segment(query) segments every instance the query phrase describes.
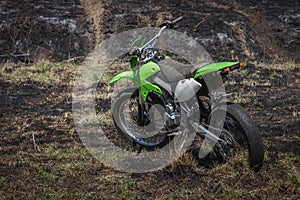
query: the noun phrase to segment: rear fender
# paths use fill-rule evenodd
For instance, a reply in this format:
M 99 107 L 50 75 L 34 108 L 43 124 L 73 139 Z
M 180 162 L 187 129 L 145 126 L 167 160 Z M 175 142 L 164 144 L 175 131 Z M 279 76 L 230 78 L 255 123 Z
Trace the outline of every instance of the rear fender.
M 210 73 L 213 72 L 223 69 L 227 67 L 229 67 L 233 65 L 239 64 L 239 62 L 219 62 L 217 63 L 213 63 L 206 65 L 202 67 L 197 70 L 194 76 L 194 78 L 198 78 L 199 77 Z

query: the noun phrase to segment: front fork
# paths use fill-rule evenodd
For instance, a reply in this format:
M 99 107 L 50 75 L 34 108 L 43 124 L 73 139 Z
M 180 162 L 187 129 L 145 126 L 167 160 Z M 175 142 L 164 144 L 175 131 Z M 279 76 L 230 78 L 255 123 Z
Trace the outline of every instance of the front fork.
M 139 126 L 142 126 L 144 123 L 144 117 L 145 103 L 143 101 L 140 90 L 138 92 L 138 118 L 137 122 Z

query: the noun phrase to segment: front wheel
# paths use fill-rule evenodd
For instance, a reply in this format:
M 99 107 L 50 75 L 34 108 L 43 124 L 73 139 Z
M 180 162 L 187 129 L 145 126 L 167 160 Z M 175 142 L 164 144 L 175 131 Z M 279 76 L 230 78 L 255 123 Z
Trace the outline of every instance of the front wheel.
M 248 151 L 248 160 L 250 168 L 257 172 L 259 171 L 263 163 L 264 157 L 264 151 L 259 129 L 255 124 L 248 113 L 241 106 L 232 103 L 228 103 L 226 107 L 225 106 L 221 106 L 213 112 L 226 112 L 226 114 L 223 127 L 223 131 L 220 137 L 228 140 L 232 140 L 236 144 L 235 147 Z M 231 157 L 233 154 L 232 149 L 224 146 L 222 154 L 226 154 Z M 215 119 L 210 119 L 210 124 L 212 125 L 217 123 L 223 119 L 218 119 L 218 117 L 213 118 Z M 220 159 L 223 161 L 228 159 L 228 157 L 224 156 Z M 221 148 L 214 148 L 215 151 L 219 151 Z M 215 113 L 215 116 L 222 116 Z
M 131 88 L 133 89 L 128 89 L 122 92 L 117 96 L 116 100 L 113 104 L 113 119 L 116 127 L 121 135 L 126 137 L 124 138 L 129 141 L 134 145 L 137 145 L 141 147 L 147 147 L 149 148 L 158 147 L 164 144 L 167 140 L 167 135 L 160 132 L 164 127 L 164 117 L 163 119 L 164 110 L 163 106 L 151 102 L 147 102 L 143 105 L 145 109 L 144 109 L 143 113 L 139 113 L 138 95 L 139 90 Z M 142 125 L 139 120 L 141 114 L 143 115 L 143 120 Z

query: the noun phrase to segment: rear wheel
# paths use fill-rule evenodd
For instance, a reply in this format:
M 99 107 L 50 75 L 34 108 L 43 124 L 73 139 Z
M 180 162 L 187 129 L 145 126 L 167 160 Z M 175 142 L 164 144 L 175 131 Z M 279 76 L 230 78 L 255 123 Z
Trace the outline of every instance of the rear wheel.
M 248 160 L 250 168 L 257 172 L 259 171 L 263 163 L 264 157 L 264 151 L 261 138 L 259 129 L 255 124 L 248 113 L 240 106 L 236 104 L 228 104 L 225 111 L 225 105 L 212 112 L 226 112 L 226 116 L 224 121 L 223 130 L 220 137 L 228 143 L 226 144 L 218 144 L 214 146 L 214 151 L 217 156 L 219 161 L 225 162 L 231 159 L 236 153 L 240 153 L 244 151 L 248 157 Z M 221 119 L 214 117 L 215 118 L 210 120 L 210 125 L 217 124 Z M 215 113 L 214 116 L 222 116 Z

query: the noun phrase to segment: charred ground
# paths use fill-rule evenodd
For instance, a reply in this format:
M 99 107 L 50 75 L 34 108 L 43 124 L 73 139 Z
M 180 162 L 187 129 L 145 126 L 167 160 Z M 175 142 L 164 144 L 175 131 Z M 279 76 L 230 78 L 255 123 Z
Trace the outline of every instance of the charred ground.
M 38 198 L 97 199 L 147 199 L 151 198 L 162 199 L 183 199 L 240 198 L 246 199 L 253 198 L 260 198 L 277 199 L 278 195 L 284 198 L 297 199 L 300 194 L 299 185 L 300 181 L 299 168 L 300 157 L 299 116 L 299 65 L 293 64 L 278 66 L 252 66 L 238 72 L 233 75 L 227 86 L 228 91 L 235 92 L 234 99 L 249 111 L 262 131 L 263 141 L 266 151 L 266 161 L 260 173 L 256 174 L 248 170 L 247 165 L 243 160 L 237 159 L 230 163 L 209 169 L 197 164 L 188 153 L 178 161 L 165 169 L 155 172 L 143 174 L 131 174 L 119 172 L 105 166 L 90 155 L 82 144 L 77 134 L 73 121 L 71 105 L 72 99 L 72 87 L 77 65 L 48 63 L 30 66 L 8 65 L 3 66 L 1 70 L 1 86 L 0 90 L 1 116 L 1 128 L 0 151 L 1 155 L 0 180 L 0 196 L 6 198 L 25 198 L 34 199 Z M 108 135 L 115 135 L 116 131 L 110 118 L 110 94 L 112 90 L 104 80 L 99 82 L 97 102 L 96 107 L 99 111 L 99 116 Z
M 218 1 L 174 1 L 167 3 L 157 1 L 132 1 L 124 2 L 110 1 L 99 5 L 92 1 L 59 1 L 56 10 L 62 11 L 75 2 L 77 6 L 68 11 L 77 15 L 62 15 L 60 19 L 66 18 L 82 19 L 85 24 L 88 15 L 91 24 L 80 31 L 69 35 L 69 26 L 65 27 L 48 20 L 38 18 L 41 7 L 31 11 L 27 20 L 34 19 L 45 26 L 36 30 L 48 30 L 49 23 L 54 29 L 53 34 L 36 31 L 36 36 L 29 40 L 23 40 L 28 32 L 21 28 L 22 32 L 17 31 L 14 40 L 5 32 L 9 26 L 1 26 L 1 40 L 6 62 L 0 67 L 0 134 L 0 197 L 4 199 L 187 199 L 254 199 L 279 199 L 300 199 L 300 177 L 299 94 L 300 67 L 297 63 L 299 48 L 299 19 L 296 14 L 299 7 L 297 1 L 277 1 L 273 0 L 253 3 Z M 179 161 L 160 171 L 143 174 L 131 174 L 119 172 L 105 166 L 90 155 L 80 141 L 74 125 L 72 113 L 72 91 L 77 65 L 66 62 L 62 63 L 53 62 L 36 64 L 13 63 L 6 60 L 15 58 L 10 55 L 28 52 L 33 55 L 38 45 L 55 52 L 59 52 L 59 47 L 67 47 L 63 54 L 55 54 L 59 60 L 84 55 L 82 51 L 91 48 L 92 44 L 85 46 L 86 36 L 91 43 L 100 41 L 109 34 L 147 25 L 154 26 L 160 23 L 163 19 L 176 17 L 178 14 L 186 16 L 183 26 L 178 26 L 178 30 L 184 31 L 202 41 L 205 47 L 217 60 L 242 58 L 266 62 L 269 58 L 270 64 L 255 62 L 239 72 L 233 72 L 227 86 L 227 92 L 234 92 L 233 100 L 248 110 L 261 130 L 266 151 L 266 161 L 261 171 L 257 175 L 248 170 L 245 162 L 237 159 L 230 163 L 210 169 L 200 166 L 188 155 L 183 156 Z M 102 124 L 107 127 L 107 134 L 112 135 L 116 133 L 109 114 L 111 89 L 105 79 L 99 82 L 99 94 L 96 106 L 99 110 L 100 118 L 106 121 Z M 12 19 L 16 15 L 23 19 L 24 15 L 17 15 L 22 9 L 22 1 L 4 1 L 0 6 L 9 6 L 0 14 L 9 20 L 2 20 L 11 23 L 17 23 Z M 52 10 L 54 4 L 45 1 L 44 8 Z M 58 28 L 63 35 L 68 35 L 66 40 L 60 36 L 56 41 Z M 272 64 L 281 60 L 290 60 L 284 64 Z M 70 45 L 73 41 L 79 41 L 79 46 Z M 19 39 L 19 46 L 14 46 Z
M 154 27 L 160 24 L 163 20 L 175 18 L 181 15 L 185 18 L 176 29 L 193 37 L 210 53 L 215 60 L 249 60 L 263 62 L 299 61 L 299 35 L 300 18 L 299 14 L 300 6 L 298 1 L 288 0 L 289 1 L 272 0 L 247 2 L 238 0 L 232 1 L 222 0 L 206 1 L 208 0 L 199 1 L 195 0 L 189 1 L 176 0 L 172 1 L 143 0 L 121 1 L 74 0 L 52 1 L 43 0 L 38 2 L 32 0 L 24 1 L 19 0 L 13 1 L 4 0 L 0 4 L 0 61 L 11 60 L 34 61 L 40 48 L 49 50 L 54 60 L 63 60 L 73 58 L 79 59 L 85 56 L 93 47 L 111 34 L 139 27 Z

